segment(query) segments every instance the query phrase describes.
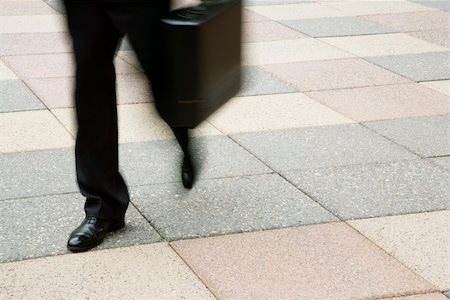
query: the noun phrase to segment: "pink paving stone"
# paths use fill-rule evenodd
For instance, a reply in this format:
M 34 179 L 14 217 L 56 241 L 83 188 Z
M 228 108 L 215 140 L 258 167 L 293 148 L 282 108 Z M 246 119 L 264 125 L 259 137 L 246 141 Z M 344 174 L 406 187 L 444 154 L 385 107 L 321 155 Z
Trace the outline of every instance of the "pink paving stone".
M 423 116 L 441 115 L 449 113 L 448 96 L 415 83 L 407 84 L 359 88 L 305 93 L 305 94 L 338 112 L 358 122 L 362 122 L 389 119 Z
M 266 21 L 262 22 L 249 22 L 243 24 L 243 42 L 251 42 L 268 41 L 289 39 L 293 39 L 306 37 L 305 35 L 297 31 L 291 29 L 276 22 L 272 21 Z
M 43 15 L 56 14 L 57 12 L 44 2 L 39 1 L 17 1 L 13 0 L 11 1 L 0 1 L 0 16 L 4 16 L 27 15 Z
M 307 91 L 324 90 L 345 88 L 380 85 L 409 82 L 409 80 L 377 66 L 361 59 L 342 59 L 340 60 L 332 60 L 292 63 L 260 66 L 264 70 L 269 72 L 280 79 L 291 84 L 301 91 Z
M 407 33 L 410 35 L 427 41 L 433 43 L 449 48 L 450 48 L 450 30 L 448 29 L 443 29 L 439 30 L 436 30 L 424 31 Z
M 436 29 L 441 29 L 450 28 L 450 13 L 441 11 L 427 11 L 425 12 L 416 12 L 412 13 L 392 14 L 381 15 L 367 16 L 363 16 L 362 18 L 369 21 L 382 25 L 389 28 L 404 32 L 411 31 L 422 31 Z
M 45 105 L 51 109 L 60 108 L 65 108 L 74 107 L 73 97 L 74 89 L 74 77 L 60 77 L 58 78 L 45 78 L 27 79 L 26 82 L 29 86 L 37 95 Z M 117 76 L 117 86 L 118 104 L 125 104 L 140 103 L 152 101 L 152 98 L 149 86 L 145 77 L 143 74 L 125 74 Z
M 407 296 L 390 298 L 385 298 L 382 300 L 448 300 L 448 298 L 442 294 L 440 293 L 427 293 L 429 294 L 424 294 Z
M 68 33 L 63 33 L 59 32 L 57 33 L 18 33 L 0 34 L 0 55 L 13 55 L 36 54 L 59 53 L 72 52 L 72 44 Z
M 247 9 L 243 9 L 242 19 L 244 23 L 249 22 L 256 22 L 265 21 L 269 21 L 270 19 L 266 17 L 251 11 Z
M 3 57 L 4 62 L 22 78 L 38 78 L 61 77 L 68 77 L 74 75 L 74 63 L 72 54 L 68 53 L 63 53 L 61 54 L 47 54 L 37 55 L 15 56 L 7 56 Z M 133 73 L 138 73 L 139 71 L 124 61 L 120 58 L 116 58 L 116 73 L 120 74 Z
M 219 299 L 339 299 L 362 299 L 380 297 L 390 297 L 400 295 L 435 291 L 431 285 L 395 260 L 344 223 L 334 223 L 276 230 L 172 242 L 172 246 L 184 260 Z

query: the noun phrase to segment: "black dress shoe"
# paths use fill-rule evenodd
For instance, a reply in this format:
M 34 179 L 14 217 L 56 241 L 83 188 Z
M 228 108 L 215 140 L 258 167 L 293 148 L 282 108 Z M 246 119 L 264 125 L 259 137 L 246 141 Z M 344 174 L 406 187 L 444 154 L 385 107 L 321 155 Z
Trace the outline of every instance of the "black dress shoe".
M 194 171 L 191 160 L 189 155 L 185 155 L 184 160 L 183 158 L 182 170 L 181 174 L 183 186 L 188 189 L 191 189 L 193 185 L 194 179 Z
M 123 220 L 114 223 L 92 216 L 86 218 L 71 234 L 68 241 L 67 246 L 68 249 L 73 252 L 81 252 L 86 251 L 97 246 L 102 243 L 106 235 L 106 233 L 118 230 L 124 227 L 125 224 Z

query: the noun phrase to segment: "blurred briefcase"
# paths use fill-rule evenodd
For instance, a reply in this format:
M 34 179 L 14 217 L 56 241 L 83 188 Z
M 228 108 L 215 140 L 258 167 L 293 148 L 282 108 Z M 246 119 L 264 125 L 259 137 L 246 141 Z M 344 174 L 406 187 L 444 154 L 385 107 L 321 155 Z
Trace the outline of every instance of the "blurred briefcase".
M 240 88 L 241 72 L 241 0 L 205 0 L 199 5 L 173 11 L 162 19 L 162 23 L 165 41 L 166 66 L 164 72 L 166 78 L 164 96 L 155 103 L 158 110 L 163 119 L 172 127 L 181 126 L 193 128 L 199 124 L 231 98 L 237 94 Z

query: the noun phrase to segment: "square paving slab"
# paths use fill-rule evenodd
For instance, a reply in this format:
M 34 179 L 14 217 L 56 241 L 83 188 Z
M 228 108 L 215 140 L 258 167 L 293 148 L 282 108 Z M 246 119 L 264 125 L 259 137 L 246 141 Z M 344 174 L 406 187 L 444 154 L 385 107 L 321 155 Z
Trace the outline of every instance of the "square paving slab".
M 349 223 L 355 228 L 390 254 L 443 291 L 450 289 L 450 253 L 447 248 L 450 244 L 450 228 L 449 224 L 450 214 L 450 210 L 391 217 L 354 221 Z
M 237 142 L 275 170 L 294 170 L 347 165 L 375 162 L 386 162 L 404 159 L 414 159 L 416 156 L 382 137 L 357 124 L 329 126 L 310 128 L 289 129 L 266 132 L 252 133 L 243 133 L 231 135 Z
M 317 126 L 336 124 L 352 123 L 353 121 L 339 114 L 315 101 L 301 93 L 292 93 L 290 94 L 272 95 L 245 97 L 235 98 L 229 102 L 217 112 L 209 118 L 210 122 L 218 129 L 226 133 L 270 130 L 277 129 Z
M 241 89 L 238 96 L 242 96 L 261 95 L 270 94 L 287 93 L 296 92 L 297 90 L 293 87 L 255 66 L 243 67 L 242 78 L 242 84 Z
M 261 41 L 282 40 L 293 39 L 305 37 L 302 33 L 291 29 L 276 22 L 272 21 L 266 21 L 264 22 L 248 22 L 243 24 L 243 34 L 242 38 L 244 42 L 256 42 Z
M 434 0 L 430 1 L 430 0 L 419 1 L 413 0 L 413 2 L 426 6 L 430 6 L 429 7 L 438 9 L 446 11 L 450 11 L 450 2 L 449 2 L 445 0 Z
M 36 257 L 47 256 L 67 253 L 66 243 L 71 232 L 80 224 L 84 217 L 84 198 L 79 194 L 66 194 L 23 199 L 0 201 L 0 228 L 2 232 L 0 239 L 0 262 L 21 260 Z M 111 248 L 156 242 L 162 240 L 156 232 L 131 204 L 126 215 L 126 226 L 122 229 L 109 235 L 103 243 L 95 249 Z
M 289 83 L 301 91 L 324 90 L 357 87 L 401 83 L 409 81 L 407 79 L 360 59 L 351 59 L 329 60 L 309 62 L 303 62 L 262 66 L 261 68 L 271 73 L 278 78 Z
M 421 85 L 423 85 L 429 88 L 433 89 L 442 93 L 448 96 L 450 95 L 450 80 L 443 80 L 441 81 L 437 81 L 421 82 Z M 450 100 L 450 98 L 449 96 L 449 100 Z
M 0 80 L 5 80 L 18 79 L 17 77 L 8 66 L 5 65 L 1 59 L 0 60 Z
M 0 24 L 3 24 L 0 28 L 0 33 L 30 33 L 53 32 L 63 32 L 67 31 L 66 20 L 65 18 L 59 15 L 27 15 L 25 16 L 0 16 Z
M 348 226 L 341 223 L 306 226 L 295 228 L 257 232 L 175 242 L 171 243 L 177 252 L 219 299 L 315 299 L 319 300 L 338 299 L 370 299 L 393 296 L 409 293 L 421 293 L 434 290 L 431 285 L 395 260 Z
M 37 1 L 28 1 L 24 2 L 20 1 L 0 1 L 0 16 L 8 16 L 31 15 L 48 15 L 55 14 L 57 12 L 43 2 Z
M 369 56 L 397 55 L 415 53 L 447 51 L 448 49 L 444 47 L 416 38 L 404 33 L 391 33 L 387 34 L 367 35 L 358 36 L 320 38 L 321 41 L 355 55 L 364 57 Z
M 71 41 L 68 33 L 17 33 L 13 34 L 0 34 L 0 55 L 16 55 L 33 54 L 56 53 L 64 53 L 72 51 Z
M 293 20 L 281 21 L 282 24 L 313 37 L 324 37 L 345 36 L 354 35 L 375 34 L 392 32 L 392 30 L 372 22 L 369 22 L 357 17 L 338 17 L 334 18 L 319 18 L 315 19 Z
M 242 19 L 243 23 L 256 22 L 266 21 L 270 21 L 270 19 L 268 18 L 253 12 L 245 8 L 242 11 Z
M 23 299 L 29 298 L 40 299 L 86 299 L 90 298 L 101 299 L 122 299 L 126 298 L 135 299 L 215 299 L 204 285 L 167 244 L 154 244 L 148 245 L 75 254 L 10 263 L 0 265 L 0 280 L 4 288 L 0 292 L 0 298 Z
M 408 1 L 328 1 L 323 3 L 330 7 L 346 13 L 350 15 L 370 15 L 402 13 L 410 12 L 423 11 L 433 10 L 435 9 Z
M 370 57 L 364 58 L 367 60 L 386 69 L 415 81 L 422 81 L 439 80 L 450 79 L 450 52 L 436 52 L 432 53 L 427 53 L 403 55 Z
M 435 292 L 437 293 L 430 293 L 415 295 L 398 297 L 390 298 L 383 298 L 383 300 L 448 300 L 448 298 L 444 295 L 441 293 Z
M 440 157 L 429 159 L 429 161 L 433 161 L 432 162 L 445 168 L 448 170 L 450 170 L 450 156 L 446 156 L 444 157 Z
M 448 49 L 450 49 L 450 30 L 446 29 L 443 29 L 439 30 L 422 31 L 416 32 L 409 32 L 408 34 L 415 37 L 440 45 L 447 48 Z
M 6 153 L 24 151 L 28 151 L 66 147 L 70 147 L 74 145 L 74 139 L 69 133 L 48 110 L 40 110 L 38 111 L 32 111 L 0 113 L 0 132 L 2 132 L 0 139 L 0 153 Z
M 322 18 L 335 17 L 344 16 L 348 15 L 340 11 L 318 3 L 300 3 L 298 4 L 275 5 L 253 6 L 246 8 L 254 12 L 262 15 L 274 20 L 295 20 L 299 19 Z
M 444 116 L 427 117 L 415 118 L 411 118 L 395 120 L 374 122 L 365 123 L 364 125 L 382 135 L 399 144 L 424 157 L 450 155 L 450 115 Z
M 45 109 L 45 107 L 39 100 L 28 88 L 22 81 L 18 80 L 0 80 L 0 112 L 6 112 L 19 111 L 30 110 Z
M 370 21 L 381 25 L 385 27 L 393 29 L 397 31 L 403 32 L 414 31 L 423 31 L 437 29 L 449 28 L 450 26 L 449 17 L 450 19 L 450 13 L 445 12 L 441 11 L 429 11 L 425 12 L 420 12 L 397 14 L 378 15 L 372 16 L 366 16 L 362 18 L 365 20 Z
M 142 186 L 133 189 L 133 202 L 163 237 L 169 240 L 174 240 L 206 236 L 267 229 L 309 224 L 337 221 L 337 219 L 290 184 L 277 175 L 275 174 L 198 181 L 192 190 L 186 190 L 179 184 L 169 184 Z
M 411 117 L 443 115 L 449 113 L 448 96 L 427 88 L 415 83 L 407 84 L 359 88 L 305 93 L 309 96 L 336 111 L 356 121 L 361 122 Z
M 326 168 L 286 172 L 286 176 L 300 189 L 305 192 L 334 213 L 345 219 L 352 219 L 410 213 L 442 209 L 450 209 L 450 193 L 448 186 L 450 175 L 449 171 L 422 160 L 411 160 L 385 164 L 378 164 L 357 165 L 333 168 Z

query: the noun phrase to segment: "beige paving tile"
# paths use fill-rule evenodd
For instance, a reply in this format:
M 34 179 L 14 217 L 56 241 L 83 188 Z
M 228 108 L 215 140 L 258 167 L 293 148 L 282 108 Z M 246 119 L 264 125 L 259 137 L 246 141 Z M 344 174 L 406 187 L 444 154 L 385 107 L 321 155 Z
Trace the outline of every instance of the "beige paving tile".
M 318 18 L 335 17 L 344 16 L 349 15 L 343 12 L 327 6 L 317 3 L 303 3 L 299 4 L 276 5 L 258 6 L 251 6 L 246 8 L 249 10 L 274 20 L 294 20 L 301 19 Z
M 436 286 L 442 291 L 446 291 L 450 289 L 450 253 L 449 249 L 450 241 L 450 210 L 442 211 L 380 218 L 352 221 L 348 223 L 396 258 Z
M 165 139 L 170 139 L 174 138 L 172 132 L 165 122 L 160 118 L 153 104 L 145 103 L 146 104 L 118 105 L 119 132 L 119 142 L 124 143 L 145 141 Z M 62 124 L 70 131 L 73 136 L 76 136 L 77 127 L 75 117 L 75 113 L 74 109 L 53 109 L 52 111 Z M 192 131 L 193 136 L 220 135 L 222 134 L 210 124 L 205 122 Z
M 290 94 L 282 94 L 234 98 L 217 112 L 209 118 L 210 122 L 221 131 L 228 133 L 256 131 L 316 126 L 339 124 L 352 123 L 353 121 L 337 113 L 304 95 L 300 93 L 294 93 Z
M 439 81 L 435 81 L 421 82 L 420 84 L 432 89 L 433 89 L 446 95 L 450 96 L 450 80 L 441 80 Z
M 382 25 L 389 28 L 404 32 L 411 31 L 421 31 L 437 29 L 448 28 L 450 27 L 450 13 L 442 11 L 428 11 L 424 12 L 418 12 L 410 13 L 394 14 L 380 15 L 368 16 L 364 16 L 363 19 Z
M 419 293 L 432 291 L 433 287 L 353 230 L 341 223 L 335 223 L 232 235 L 202 239 L 178 241 L 171 244 L 174 248 L 218 298 L 224 299 L 362 299 L 393 296 L 409 293 Z
M 0 114 L 0 152 L 7 153 L 11 152 L 30 151 L 36 150 L 69 147 L 74 145 L 74 140 L 67 131 L 48 110 L 40 110 L 38 111 L 17 112 L 9 113 L 4 113 Z
M 28 16 L 0 16 L 0 33 L 14 33 L 47 32 L 60 32 L 67 31 L 66 26 L 66 21 L 64 17 L 59 15 L 44 15 L 32 16 L 26 15 Z
M 0 280 L 2 284 L 0 291 L 0 298 L 5 299 L 215 299 L 212 295 L 166 243 L 139 246 L 106 250 L 36 259 L 10 263 L 0 265 Z
M 447 114 L 449 110 L 448 96 L 442 94 L 414 83 L 412 84 L 407 84 L 359 88 L 305 93 L 309 96 L 336 111 L 356 121 L 361 122 L 379 120 L 421 116 L 426 116 Z
M 68 53 L 62 53 L 58 54 L 27 55 L 21 56 L 7 56 L 2 59 L 22 78 L 38 78 L 61 77 L 66 77 L 73 76 L 75 69 L 72 54 Z M 137 69 L 131 66 L 120 58 L 116 57 L 115 61 L 116 69 L 116 73 L 119 74 L 138 73 Z
M 289 40 L 252 43 L 248 43 L 244 44 L 243 57 L 243 63 L 247 65 L 258 65 L 284 63 L 303 61 L 309 61 L 342 58 L 352 57 L 352 55 L 314 39 L 306 38 Z
M 72 43 L 68 33 L 62 32 L 58 32 L 56 33 L 22 33 L 0 34 L 0 55 L 4 56 L 11 55 L 37 54 L 56 53 L 64 53 L 72 51 Z
M 339 60 L 331 60 L 308 62 L 281 64 L 261 66 L 262 69 L 271 73 L 276 77 L 284 81 L 289 83 L 301 91 L 308 91 L 334 89 L 379 85 L 408 82 L 409 80 L 365 61 L 361 59 L 343 59 Z
M 435 9 L 422 5 L 418 4 L 408 1 L 366 1 L 348 0 L 346 1 L 334 1 L 326 2 L 325 5 L 338 10 L 346 13 L 350 15 L 360 15 L 383 14 L 389 14 L 422 11 L 434 10 Z
M 359 36 L 338 37 L 320 38 L 319 40 L 359 56 L 371 56 L 394 55 L 413 53 L 418 53 L 442 51 L 448 50 L 447 48 L 416 38 L 415 38 L 403 33 L 392 33 L 388 34 L 369 35 Z
M 306 37 L 304 34 L 272 21 L 267 21 L 263 22 L 259 22 L 243 23 L 243 42 L 251 42 L 268 41 L 279 40 L 294 39 Z
M 8 0 L 10 1 L 0 1 L 0 16 L 7 16 L 30 15 L 45 15 L 56 14 L 56 11 L 52 9 L 49 5 L 42 1 L 14 1 Z
M 399 297 L 389 298 L 385 298 L 382 300 L 448 300 L 448 298 L 441 293 L 429 293 L 425 294 L 415 295 Z
M 447 48 L 450 49 L 450 30 L 446 29 L 440 29 L 438 30 L 423 31 L 415 32 L 409 32 L 408 34 L 417 38 L 436 44 Z
M 134 67 L 142 71 L 144 71 L 143 70 L 134 51 L 130 50 L 123 50 L 117 52 L 117 56 L 121 58 L 128 63 Z
M 0 80 L 17 79 L 17 77 L 12 70 L 5 65 L 1 59 L 0 60 Z
M 242 19 L 243 23 L 252 22 L 269 21 L 270 19 L 268 18 L 253 12 L 245 8 L 242 11 Z

